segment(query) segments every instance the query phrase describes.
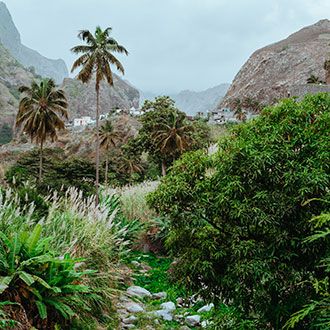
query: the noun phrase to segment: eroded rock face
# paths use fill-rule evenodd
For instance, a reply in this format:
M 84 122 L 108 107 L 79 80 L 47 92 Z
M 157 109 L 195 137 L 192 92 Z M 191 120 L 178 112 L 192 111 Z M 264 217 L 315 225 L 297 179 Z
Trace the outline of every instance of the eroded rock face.
M 247 97 L 253 98 L 264 104 L 270 105 L 275 98 L 281 98 L 292 96 L 289 86 L 306 84 L 307 79 L 312 75 L 318 76 L 320 80 L 326 81 L 326 73 L 323 68 L 324 60 L 329 59 L 330 25 L 330 21 L 326 19 L 320 21 L 313 25 L 306 27 L 291 35 L 286 39 L 265 47 L 254 52 L 240 70 L 234 79 L 232 84 L 224 98 L 219 104 L 217 108 L 230 108 L 236 98 L 240 98 L 242 100 Z

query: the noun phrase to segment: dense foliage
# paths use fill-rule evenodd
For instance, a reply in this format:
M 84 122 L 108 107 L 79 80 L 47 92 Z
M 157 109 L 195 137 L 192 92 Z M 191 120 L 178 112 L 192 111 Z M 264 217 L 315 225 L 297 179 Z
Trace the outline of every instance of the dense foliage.
M 49 189 L 56 190 L 60 193 L 67 190 L 70 187 L 75 187 L 83 191 L 85 196 L 92 194 L 95 191 L 93 183 L 95 179 L 95 165 L 87 159 L 77 158 L 67 158 L 63 150 L 58 148 L 56 149 L 45 149 L 43 153 L 43 160 L 44 166 L 43 173 L 44 181 L 36 183 L 39 193 L 47 194 Z M 37 149 L 25 153 L 19 158 L 15 164 L 6 174 L 7 181 L 15 186 L 22 185 L 26 180 L 35 181 L 38 177 L 39 153 Z
M 13 136 L 13 132 L 11 128 L 10 128 L 8 124 L 5 123 L 1 125 L 0 130 L 0 145 L 6 144 L 10 142 L 12 140 Z
M 149 197 L 150 205 L 170 218 L 171 230 L 166 244 L 178 258 L 175 276 L 189 288 L 200 291 L 205 298 L 216 301 L 231 299 L 235 307 L 248 318 L 255 320 L 258 329 L 280 329 L 292 313 L 300 309 L 309 299 L 313 299 L 315 292 L 306 282 L 311 276 L 324 278 L 324 269 L 316 267 L 320 259 L 327 255 L 329 244 L 328 237 L 308 243 L 303 240 L 312 232 L 313 225 L 309 221 L 314 215 L 329 210 L 330 158 L 330 136 L 329 132 L 330 112 L 330 98 L 326 93 L 313 96 L 308 95 L 300 102 L 293 98 L 281 101 L 277 106 L 265 108 L 258 118 L 234 127 L 230 135 L 220 140 L 218 153 L 211 157 L 201 151 L 185 154 L 175 163 L 170 174 L 163 179 L 156 192 Z M 310 329 L 310 318 L 299 323 L 299 329 Z M 312 203 L 304 204 L 309 199 L 315 199 Z

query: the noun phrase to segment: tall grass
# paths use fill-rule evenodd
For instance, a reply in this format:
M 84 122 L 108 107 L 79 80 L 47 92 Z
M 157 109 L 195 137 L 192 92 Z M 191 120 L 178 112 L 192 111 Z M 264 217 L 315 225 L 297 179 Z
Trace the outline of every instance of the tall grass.
M 119 195 L 122 203 L 122 208 L 124 213 L 130 220 L 139 219 L 143 222 L 148 223 L 150 222 L 152 218 L 157 216 L 157 214 L 147 206 L 146 202 L 145 197 L 148 193 L 154 191 L 157 187 L 160 181 L 146 181 L 142 183 L 135 185 L 128 185 L 123 187 L 117 188 L 112 188 L 106 189 L 104 193 L 109 194 L 115 194 Z

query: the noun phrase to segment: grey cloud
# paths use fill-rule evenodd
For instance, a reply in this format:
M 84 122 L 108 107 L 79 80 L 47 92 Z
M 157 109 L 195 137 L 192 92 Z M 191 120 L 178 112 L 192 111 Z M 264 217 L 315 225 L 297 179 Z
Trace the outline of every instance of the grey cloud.
M 126 79 L 141 89 L 161 93 L 175 92 L 184 89 L 202 90 L 224 82 L 231 82 L 240 67 L 256 49 L 284 38 L 302 27 L 312 24 L 330 14 L 328 0 L 191 0 L 83 0 L 28 0 L 4 0 L 10 10 L 25 43 L 48 57 L 63 58 L 70 68 L 75 57 L 68 50 L 79 42 L 76 36 L 79 29 L 87 28 L 93 30 L 97 24 L 104 28 L 108 26 L 113 26 L 113 36 L 129 50 L 130 54 L 127 58 L 120 57 L 126 69 Z

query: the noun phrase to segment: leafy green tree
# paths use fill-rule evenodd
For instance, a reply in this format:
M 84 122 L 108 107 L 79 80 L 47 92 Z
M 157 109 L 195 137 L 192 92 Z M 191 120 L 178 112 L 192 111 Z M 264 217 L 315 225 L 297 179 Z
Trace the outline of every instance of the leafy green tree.
M 170 232 L 166 246 L 179 258 L 174 273 L 175 279 L 208 299 L 217 302 L 221 299 L 232 300 L 234 306 L 248 318 L 255 320 L 258 329 L 280 329 L 286 322 L 290 314 L 299 310 L 306 302 L 315 298 L 315 292 L 306 281 L 311 277 L 324 278 L 324 270 L 317 267 L 319 261 L 329 253 L 329 237 L 307 244 L 303 239 L 313 231 L 313 224 L 309 221 L 316 213 L 329 212 L 330 158 L 329 144 L 330 96 L 325 93 L 307 95 L 300 103 L 293 99 L 284 99 L 277 106 L 265 108 L 257 118 L 233 127 L 230 135 L 219 140 L 219 152 L 210 157 L 202 151 L 184 154 L 174 165 L 170 173 L 164 177 L 157 190 L 148 197 L 149 205 L 170 219 Z M 311 329 L 308 318 L 299 329 Z M 313 198 L 313 203 L 303 204 Z
M 110 36 L 112 29 L 110 26 L 103 31 L 99 26 L 97 26 L 94 35 L 88 30 L 81 30 L 78 35 L 78 38 L 87 43 L 86 44 L 73 47 L 71 51 L 76 54 L 82 54 L 73 64 L 71 71 L 72 73 L 77 67 L 82 67 L 82 68 L 78 75 L 78 79 L 85 83 L 89 82 L 95 73 L 96 79 L 95 87 L 96 93 L 96 137 L 97 141 L 96 160 L 96 203 L 99 204 L 99 195 L 98 191 L 99 185 L 99 163 L 100 151 L 99 122 L 99 96 L 100 82 L 105 78 L 110 86 L 114 86 L 113 77 L 110 64 L 115 65 L 118 70 L 124 74 L 124 68 L 118 59 L 112 53 L 123 53 L 128 55 L 127 51 L 123 46 L 119 45 L 117 41 Z
M 306 319 L 313 320 L 310 329 L 328 330 L 330 326 L 330 317 L 329 313 L 330 307 L 330 290 L 328 273 L 330 268 L 329 250 L 327 254 L 320 262 L 319 266 L 325 270 L 325 276 L 320 278 L 311 278 L 309 283 L 315 291 L 317 297 L 310 301 L 300 310 L 292 315 L 290 319 L 286 323 L 283 329 L 296 329 L 298 324 L 306 323 Z M 311 221 L 314 225 L 315 228 L 314 233 L 305 240 L 307 244 L 312 243 L 317 240 L 321 240 L 328 237 L 330 233 L 330 213 L 326 213 L 315 217 Z
M 6 144 L 10 142 L 11 141 L 13 137 L 13 133 L 12 130 L 7 123 L 4 123 L 0 128 L 0 145 Z
M 163 176 L 166 172 L 166 168 L 185 151 L 201 148 L 207 145 L 208 141 L 202 141 L 202 137 L 207 137 L 209 131 L 206 125 L 196 125 L 190 123 L 187 119 L 186 115 L 178 109 L 174 107 L 174 101 L 165 96 L 163 97 L 157 97 L 154 102 L 146 100 L 142 108 L 143 115 L 138 119 L 142 122 L 142 127 L 139 131 L 138 137 L 129 141 L 128 145 L 132 153 L 147 151 L 152 158 L 153 161 L 161 165 Z M 198 126 L 198 131 L 195 130 Z
M 68 119 L 68 111 L 67 113 L 68 104 L 63 90 L 57 89 L 53 80 L 54 79 L 45 79 L 40 82 L 39 86 L 36 82 L 32 83 L 30 87 L 26 86 L 19 87 L 19 91 L 26 95 L 21 100 L 19 104 L 19 109 L 16 118 L 16 129 L 22 125 L 23 125 L 22 132 L 28 135 L 31 139 L 31 141 L 35 140 L 37 144 L 40 144 L 39 180 L 40 183 L 42 180 L 42 155 L 44 142 L 49 138 L 53 141 L 57 139 L 57 130 L 65 130 L 65 125 L 63 119 Z
M 114 130 L 113 126 L 110 120 L 107 120 L 104 125 L 101 126 L 100 133 L 99 132 L 100 138 L 100 145 L 107 153 L 106 157 L 105 178 L 105 183 L 107 186 L 108 178 L 108 163 L 109 157 L 108 152 L 111 147 L 111 146 L 115 148 L 118 142 L 122 140 L 122 138 L 121 134 L 118 130 Z

